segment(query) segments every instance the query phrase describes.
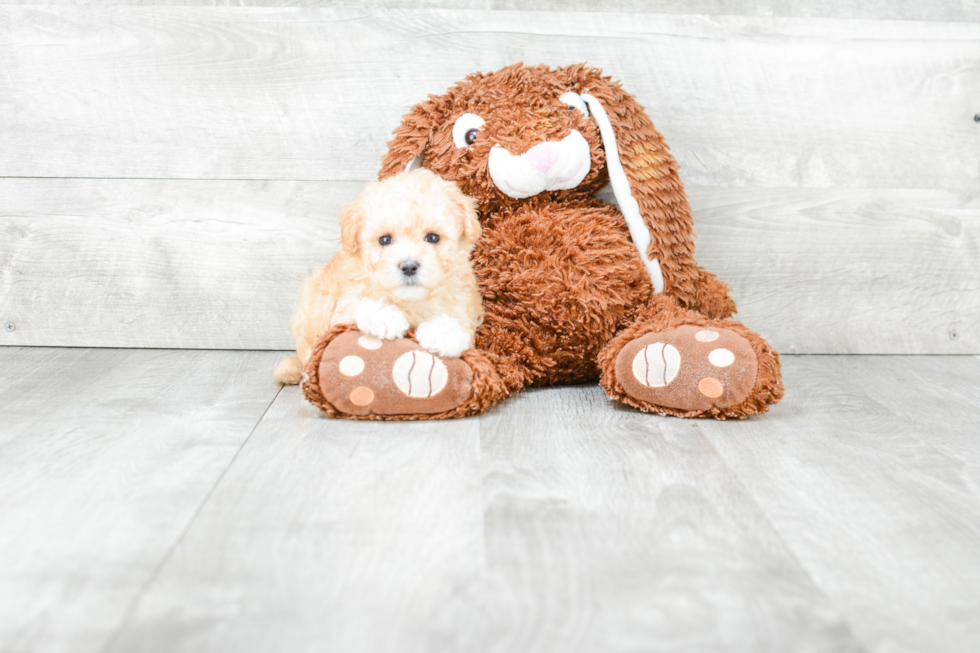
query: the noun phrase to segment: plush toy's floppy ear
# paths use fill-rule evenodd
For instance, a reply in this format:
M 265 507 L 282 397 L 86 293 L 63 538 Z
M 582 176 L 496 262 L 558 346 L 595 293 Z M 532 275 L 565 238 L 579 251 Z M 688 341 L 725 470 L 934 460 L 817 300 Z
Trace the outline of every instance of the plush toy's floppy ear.
M 424 155 L 424 151 L 433 132 L 448 118 L 452 105 L 451 96 L 447 94 L 442 96 L 429 95 L 429 99 L 412 107 L 411 111 L 403 117 L 402 123 L 393 131 L 394 138 L 387 143 L 388 149 L 382 160 L 382 166 L 378 176 L 380 181 L 393 175 L 420 167 Z
M 355 200 L 354 202 L 344 205 L 341 212 L 339 219 L 341 233 L 340 238 L 340 244 L 343 251 L 348 254 L 353 254 L 357 251 L 360 232 L 364 224 L 364 216 L 359 202 Z
M 690 208 L 679 175 L 679 167 L 664 140 L 638 101 L 610 78 L 601 76 L 597 70 L 574 66 L 570 71 L 577 77 L 577 90 L 588 105 L 591 113 L 599 126 L 607 159 L 607 167 L 618 203 L 628 223 L 634 242 L 645 250 L 641 252 L 655 288 L 659 292 L 664 291 L 678 299 L 686 307 L 697 309 L 702 302 L 698 289 L 704 280 L 721 285 L 722 296 L 728 289 L 714 279 L 712 275 L 698 268 L 694 260 L 693 224 Z

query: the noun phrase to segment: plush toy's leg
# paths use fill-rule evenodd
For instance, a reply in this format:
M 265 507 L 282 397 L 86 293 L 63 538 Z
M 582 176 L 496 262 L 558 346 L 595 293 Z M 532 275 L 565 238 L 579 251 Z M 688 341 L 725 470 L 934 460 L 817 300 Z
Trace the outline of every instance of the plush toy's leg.
M 645 411 L 688 417 L 741 418 L 765 412 L 782 397 L 783 391 L 778 354 L 759 336 L 734 320 L 710 319 L 678 307 L 673 299 L 661 295 L 654 298 L 629 327 L 617 334 L 600 353 L 601 384 L 612 398 Z
M 513 391 L 498 370 L 496 357 L 491 353 L 470 349 L 457 358 L 443 358 L 425 351 L 410 337 L 393 340 L 382 340 L 362 334 L 352 324 L 333 328 L 321 337 L 305 367 L 302 387 L 306 398 L 330 416 L 353 419 L 398 420 L 442 419 L 479 414 Z
M 697 287 L 696 296 L 697 306 L 690 307 L 702 316 L 717 319 L 729 318 L 736 310 L 735 302 L 729 296 L 730 289 L 728 285 L 717 279 L 713 273 L 700 269 L 701 276 Z

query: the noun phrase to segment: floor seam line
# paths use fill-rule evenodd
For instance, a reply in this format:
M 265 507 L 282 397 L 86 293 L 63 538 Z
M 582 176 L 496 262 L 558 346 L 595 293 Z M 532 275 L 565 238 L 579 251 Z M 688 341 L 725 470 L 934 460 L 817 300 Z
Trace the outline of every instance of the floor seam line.
M 696 424 L 695 429 L 716 454 L 734 481 L 770 527 L 775 536 L 798 567 L 801 572 L 805 573 L 812 585 L 826 600 L 828 605 L 833 607 L 841 619 L 841 624 L 863 653 L 871 653 L 872 649 L 865 641 L 858 636 L 846 614 L 818 582 L 809 568 L 803 562 L 791 546 L 773 519 L 751 492 L 719 447 L 716 446 L 707 433 Z
M 109 653 L 114 647 L 116 642 L 131 620 L 142 600 L 170 561 L 180 544 L 184 539 L 219 486 L 273 405 L 285 386 L 281 385 L 229 462 L 219 475 L 189 519 L 185 526 L 137 592 L 124 613 L 119 625 L 108 640 L 101 653 Z

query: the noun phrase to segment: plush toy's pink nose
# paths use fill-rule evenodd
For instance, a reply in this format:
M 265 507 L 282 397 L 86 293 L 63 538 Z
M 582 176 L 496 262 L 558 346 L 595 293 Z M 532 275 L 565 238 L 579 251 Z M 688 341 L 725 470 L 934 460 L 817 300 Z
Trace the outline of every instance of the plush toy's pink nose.
M 526 160 L 536 169 L 543 172 L 551 168 L 553 164 L 557 161 L 560 155 L 560 144 L 556 142 L 545 142 L 537 145 L 525 153 Z

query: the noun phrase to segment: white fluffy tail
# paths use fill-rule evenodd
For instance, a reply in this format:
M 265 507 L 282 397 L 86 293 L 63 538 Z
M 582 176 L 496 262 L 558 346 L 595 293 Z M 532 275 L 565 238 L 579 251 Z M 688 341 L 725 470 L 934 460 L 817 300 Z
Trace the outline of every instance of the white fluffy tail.
M 297 355 L 290 355 L 283 359 L 277 366 L 274 371 L 275 378 L 281 383 L 287 385 L 297 385 L 301 381 L 303 370 L 303 366 Z

